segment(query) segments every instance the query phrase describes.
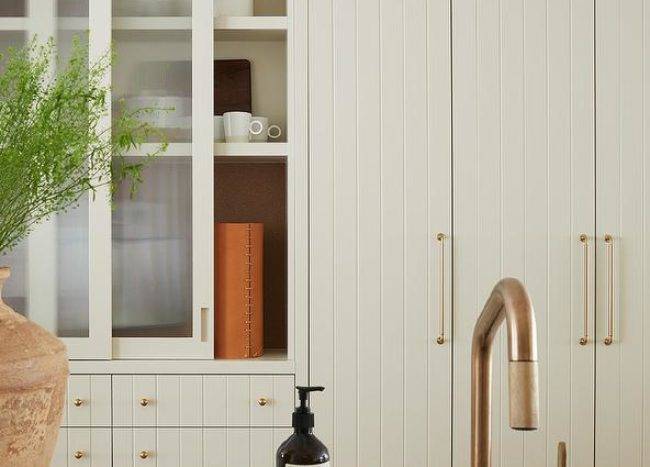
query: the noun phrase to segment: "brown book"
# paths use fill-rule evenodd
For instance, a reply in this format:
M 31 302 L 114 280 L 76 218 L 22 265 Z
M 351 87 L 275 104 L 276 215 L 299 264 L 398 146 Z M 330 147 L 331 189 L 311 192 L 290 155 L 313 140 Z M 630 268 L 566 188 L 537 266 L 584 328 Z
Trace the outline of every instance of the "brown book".
M 263 223 L 216 223 L 215 228 L 216 243 L 215 250 L 215 297 L 216 303 L 215 326 L 215 358 L 248 358 L 263 355 Z

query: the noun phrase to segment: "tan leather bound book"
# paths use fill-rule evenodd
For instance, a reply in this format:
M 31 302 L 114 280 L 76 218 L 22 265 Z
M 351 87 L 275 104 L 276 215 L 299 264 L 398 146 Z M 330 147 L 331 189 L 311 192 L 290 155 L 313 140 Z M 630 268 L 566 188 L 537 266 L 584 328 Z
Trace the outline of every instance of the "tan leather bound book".
M 215 358 L 248 358 L 261 356 L 263 352 L 263 240 L 264 232 L 262 223 L 216 223 L 215 228 L 216 241 L 215 254 L 215 294 L 216 304 L 215 327 Z

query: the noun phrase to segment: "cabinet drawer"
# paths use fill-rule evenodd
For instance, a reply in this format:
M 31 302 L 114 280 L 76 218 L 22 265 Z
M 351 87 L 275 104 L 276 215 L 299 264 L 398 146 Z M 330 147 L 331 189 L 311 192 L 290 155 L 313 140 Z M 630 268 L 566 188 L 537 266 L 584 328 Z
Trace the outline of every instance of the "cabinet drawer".
M 113 426 L 118 427 L 246 427 L 250 426 L 263 427 L 290 426 L 294 399 L 294 377 L 290 375 L 275 376 L 263 375 L 258 376 L 190 375 L 113 375 Z
M 69 378 L 65 406 L 61 425 L 69 427 L 93 427 L 100 426 L 111 427 L 111 377 L 107 375 L 71 375 Z
M 277 447 L 292 432 L 287 428 L 119 428 L 113 428 L 113 461 L 115 467 L 143 467 L 147 466 L 168 467 L 273 467 Z
M 110 428 L 61 428 L 59 434 L 53 458 L 51 463 L 51 467 L 112 467 L 111 430 Z

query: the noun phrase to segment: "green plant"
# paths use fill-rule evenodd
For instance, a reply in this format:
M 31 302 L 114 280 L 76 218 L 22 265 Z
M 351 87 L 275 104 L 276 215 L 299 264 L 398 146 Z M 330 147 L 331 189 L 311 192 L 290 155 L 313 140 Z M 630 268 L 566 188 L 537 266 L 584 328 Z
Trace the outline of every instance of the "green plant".
M 66 63 L 62 64 L 52 40 L 40 45 L 35 39 L 22 48 L 10 49 L 0 59 L 4 71 L 0 76 L 0 254 L 9 250 L 26 237 L 37 224 L 57 213 L 76 206 L 80 197 L 89 191 L 94 194 L 99 186 L 110 185 L 112 194 L 119 184 L 130 181 L 132 192 L 141 181 L 141 169 L 150 159 L 166 149 L 166 142 L 160 143 L 153 152 L 135 162 L 125 157 L 125 153 L 146 141 L 157 130 L 140 120 L 141 115 L 154 109 L 146 109 L 124 112 L 110 124 L 106 105 L 110 89 L 104 82 L 104 77 L 110 68 L 114 56 L 110 53 L 89 65 L 88 47 L 77 37 L 73 42 L 72 52 Z

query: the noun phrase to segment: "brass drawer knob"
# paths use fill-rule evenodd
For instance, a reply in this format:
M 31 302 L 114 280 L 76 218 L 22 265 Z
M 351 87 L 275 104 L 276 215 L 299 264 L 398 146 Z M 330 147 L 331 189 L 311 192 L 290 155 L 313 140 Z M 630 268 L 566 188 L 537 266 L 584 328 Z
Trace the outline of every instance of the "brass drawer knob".
M 148 406 L 150 402 L 149 399 L 145 398 L 141 398 L 139 402 L 139 404 L 143 407 L 144 407 Z
M 75 459 L 81 459 L 83 458 L 85 454 L 84 451 L 78 450 L 79 451 L 75 451 L 73 455 Z
M 144 450 L 143 450 L 138 453 L 140 454 L 138 454 L 141 459 L 145 459 L 149 457 L 150 453 L 148 451 Z
M 82 399 L 78 398 L 75 398 L 73 402 L 76 407 L 78 407 L 82 406 L 84 401 Z
M 267 405 L 269 403 L 269 399 L 265 397 L 260 397 L 257 401 L 258 405 L 263 407 Z

